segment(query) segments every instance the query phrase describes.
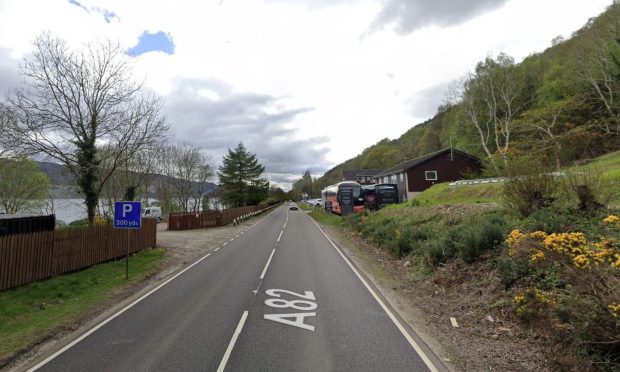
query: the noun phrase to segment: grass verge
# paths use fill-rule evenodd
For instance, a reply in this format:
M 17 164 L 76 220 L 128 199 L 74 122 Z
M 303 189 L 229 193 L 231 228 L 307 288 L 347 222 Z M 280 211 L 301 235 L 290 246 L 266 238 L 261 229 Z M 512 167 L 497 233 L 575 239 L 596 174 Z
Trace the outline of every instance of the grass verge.
M 154 273 L 157 269 L 165 253 L 163 248 L 145 250 L 129 258 L 129 281 L 125 282 L 125 260 L 120 260 L 96 265 L 84 270 L 25 285 L 15 289 L 0 292 L 0 353 L 0 365 L 15 353 L 42 339 L 55 329 L 69 325 L 83 316 L 90 310 L 107 299 L 116 291 L 130 284 L 137 282 Z
M 495 184 L 465 185 L 455 186 L 451 186 L 447 183 L 440 183 L 426 190 L 415 197 L 422 205 L 442 205 L 489 203 L 499 203 L 501 200 L 501 185 Z
M 319 210 L 315 210 L 310 212 L 310 216 L 319 222 L 332 226 L 339 227 L 344 227 L 345 223 L 344 218 L 331 213 L 327 213 L 323 211 Z

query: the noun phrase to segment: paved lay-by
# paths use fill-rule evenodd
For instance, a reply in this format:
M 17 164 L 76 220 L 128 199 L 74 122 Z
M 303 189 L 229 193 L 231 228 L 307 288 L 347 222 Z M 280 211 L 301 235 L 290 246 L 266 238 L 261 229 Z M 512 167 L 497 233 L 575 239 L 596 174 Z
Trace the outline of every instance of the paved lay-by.
M 420 342 L 415 340 L 310 217 L 301 211 L 290 211 L 286 208 L 278 208 L 259 222 L 222 245 L 184 271 L 37 365 L 41 370 L 58 371 L 225 370 L 315 370 L 422 371 L 443 369 L 435 357 Z

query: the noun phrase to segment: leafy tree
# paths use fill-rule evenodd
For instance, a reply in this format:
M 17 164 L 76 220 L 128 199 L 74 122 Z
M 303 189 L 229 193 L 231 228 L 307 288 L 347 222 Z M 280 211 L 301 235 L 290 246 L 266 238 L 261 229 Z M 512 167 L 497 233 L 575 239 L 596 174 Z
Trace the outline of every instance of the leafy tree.
M 6 213 L 12 214 L 37 208 L 43 204 L 43 200 L 48 194 L 49 180 L 46 174 L 42 172 L 34 161 L 22 157 L 14 159 L 0 158 L 0 205 Z
M 313 180 L 309 170 L 306 170 L 300 179 L 299 179 L 293 183 L 293 187 L 292 189 L 295 199 L 301 198 L 304 193 L 309 194 L 307 195 L 313 196 Z
M 275 201 L 283 202 L 284 201 L 288 199 L 287 193 L 284 191 L 279 187 L 271 186 L 269 189 L 269 198 Z
M 401 154 L 399 150 L 396 146 L 388 144 L 383 144 L 373 148 L 364 156 L 362 164 L 362 168 L 384 168 L 392 166 L 398 163 L 400 159 Z
M 241 141 L 234 150 L 228 149 L 228 153 L 223 159 L 223 163 L 218 169 L 217 173 L 220 180 L 220 186 L 223 190 L 222 195 L 223 200 L 226 204 L 236 207 L 258 204 L 267 197 L 269 188 L 269 183 L 263 176 L 265 167 L 258 162 L 256 155 L 248 151 Z
M 142 91 L 142 85 L 134 82 L 128 58 L 120 45 L 109 42 L 89 45 L 83 50 L 72 51 L 64 41 L 45 33 L 35 40 L 33 53 L 20 67 L 24 80 L 22 88 L 12 93 L 8 98 L 8 110 L 12 118 L 0 122 L 0 142 L 21 153 L 43 155 L 65 164 L 76 180 L 85 199 L 89 224 L 94 226 L 96 209 L 103 188 L 118 168 L 130 160 L 138 150 L 159 140 L 166 134 L 167 127 L 160 113 L 160 99 Z M 99 151 L 102 145 L 106 145 L 107 151 Z

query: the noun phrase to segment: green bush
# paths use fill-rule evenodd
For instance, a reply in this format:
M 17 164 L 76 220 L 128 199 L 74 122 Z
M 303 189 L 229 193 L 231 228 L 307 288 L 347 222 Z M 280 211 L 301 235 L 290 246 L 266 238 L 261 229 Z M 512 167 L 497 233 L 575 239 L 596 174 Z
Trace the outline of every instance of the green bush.
M 449 238 L 458 253 L 458 255 L 465 263 L 472 263 L 485 251 L 496 248 L 502 244 L 508 229 L 503 219 L 495 214 L 488 214 L 475 219 L 470 220 L 465 224 L 456 227 L 448 233 Z
M 538 209 L 532 212 L 526 221 L 527 225 L 527 230 L 532 231 L 543 231 L 549 234 L 563 231 L 563 228 L 567 220 L 565 215 L 559 211 L 553 208 L 541 208 L 543 209 Z
M 518 211 L 522 216 L 526 217 L 537 209 L 551 206 L 555 200 L 560 189 L 561 183 L 557 176 L 551 174 L 552 170 L 546 166 L 538 159 L 524 156 L 511 159 L 504 171 L 507 179 L 503 186 L 503 199 L 508 209 L 513 209 Z
M 444 263 L 456 255 L 455 247 L 447 239 L 443 238 L 437 238 L 435 239 L 427 240 L 421 243 L 420 246 L 421 253 L 424 258 L 424 261 L 427 266 L 432 268 Z
M 501 283 L 506 290 L 511 287 L 521 279 L 529 275 L 530 269 L 527 260 L 521 260 L 517 261 L 510 257 L 506 254 L 505 254 L 498 257 L 496 262 L 498 271 L 500 278 Z

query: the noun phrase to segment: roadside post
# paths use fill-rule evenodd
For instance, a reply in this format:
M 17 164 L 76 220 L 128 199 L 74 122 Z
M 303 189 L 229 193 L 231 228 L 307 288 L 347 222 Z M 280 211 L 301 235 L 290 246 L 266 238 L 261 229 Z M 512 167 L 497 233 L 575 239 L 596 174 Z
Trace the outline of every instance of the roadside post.
M 129 243 L 129 229 L 140 229 L 141 225 L 141 202 L 127 201 L 116 201 L 114 204 L 114 228 L 127 230 L 126 259 L 126 280 L 128 280 Z

